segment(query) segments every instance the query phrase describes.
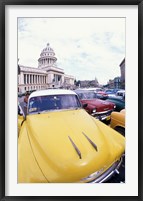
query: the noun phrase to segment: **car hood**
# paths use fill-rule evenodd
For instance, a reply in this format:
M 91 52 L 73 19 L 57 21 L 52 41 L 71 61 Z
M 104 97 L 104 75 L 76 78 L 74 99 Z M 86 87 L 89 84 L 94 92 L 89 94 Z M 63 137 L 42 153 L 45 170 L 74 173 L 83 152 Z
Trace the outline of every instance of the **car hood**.
M 125 145 L 124 138 L 115 131 L 110 128 L 97 120 L 96 120 L 86 113 L 82 108 L 78 110 L 74 110 L 55 112 L 51 112 L 42 114 L 30 115 L 27 116 L 27 131 L 32 149 L 34 155 L 38 165 L 47 179 L 48 182 L 74 182 L 78 181 L 82 178 L 92 173 L 101 169 L 106 168 L 118 159 L 124 151 Z
M 98 99 L 94 99 L 90 100 L 82 100 L 81 99 L 82 103 L 87 103 L 88 104 L 87 108 L 93 107 L 91 108 L 96 108 L 97 112 L 105 111 L 109 110 L 113 110 L 114 109 L 114 105 L 116 104 L 109 102 L 108 102 Z

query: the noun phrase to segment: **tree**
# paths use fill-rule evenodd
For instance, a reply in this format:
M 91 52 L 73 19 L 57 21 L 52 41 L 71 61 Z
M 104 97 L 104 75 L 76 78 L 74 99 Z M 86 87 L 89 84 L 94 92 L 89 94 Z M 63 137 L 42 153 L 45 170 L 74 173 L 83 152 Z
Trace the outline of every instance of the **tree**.
M 76 83 L 76 86 L 80 86 L 81 83 L 79 79 Z
M 20 73 L 20 66 L 18 64 L 18 76 Z

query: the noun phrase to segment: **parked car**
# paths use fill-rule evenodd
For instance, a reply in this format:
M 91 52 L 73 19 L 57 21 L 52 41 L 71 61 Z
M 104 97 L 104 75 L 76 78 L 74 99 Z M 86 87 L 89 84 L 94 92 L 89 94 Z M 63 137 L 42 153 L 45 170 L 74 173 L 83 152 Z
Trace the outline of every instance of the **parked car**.
M 98 87 L 94 88 L 81 88 L 78 90 L 86 90 L 91 91 L 95 93 L 96 93 L 96 98 L 98 98 L 104 100 L 108 98 L 108 94 L 106 93 L 105 92 L 102 88 L 96 88 Z
M 112 89 L 107 89 L 104 91 L 108 94 L 115 94 L 115 91 Z
M 125 136 L 125 109 L 124 109 L 119 112 L 112 112 L 111 116 L 111 120 L 110 127 L 114 129 L 120 133 L 124 136 Z
M 106 101 L 114 103 L 116 106 L 115 111 L 119 111 L 118 112 L 125 108 L 125 101 L 123 97 L 117 96 L 108 96 L 108 99 L 107 97 Z
M 110 120 L 110 116 L 112 111 L 114 111 L 115 107 L 116 107 L 114 103 L 113 103 L 98 99 L 96 93 L 92 92 L 94 91 L 84 90 L 75 90 L 76 94 L 78 95 L 80 100 L 84 107 L 87 112 L 91 115 L 102 121 L 106 121 Z
M 105 92 L 102 88 L 81 88 L 77 90 L 84 90 L 91 91 L 95 93 L 96 93 L 96 98 L 103 99 L 101 100 L 106 100 L 108 98 L 108 94 L 106 93 Z
M 97 97 L 98 98 L 102 100 L 106 100 L 108 98 L 108 94 L 103 91 L 98 91 L 97 93 L 96 91 Z
M 106 88 L 105 93 L 109 95 L 107 96 L 112 96 L 116 95 L 116 93 L 121 89 L 114 88 L 112 89 L 107 89 Z
M 116 92 L 116 96 L 120 96 L 124 98 L 125 98 L 125 90 L 120 90 Z
M 98 87 L 91 87 L 87 88 L 80 88 L 80 89 L 93 91 L 96 92 L 103 91 L 102 88 Z
M 52 90 L 43 90 L 34 92 L 30 94 L 28 104 L 28 112 L 25 118 L 23 116 L 23 121 L 19 132 L 18 145 L 18 182 L 21 183 L 101 183 L 106 181 L 115 174 L 117 173 L 121 164 L 125 149 L 125 138 L 105 124 L 91 116 L 83 109 L 78 97 L 75 92 L 68 90 L 57 89 Z

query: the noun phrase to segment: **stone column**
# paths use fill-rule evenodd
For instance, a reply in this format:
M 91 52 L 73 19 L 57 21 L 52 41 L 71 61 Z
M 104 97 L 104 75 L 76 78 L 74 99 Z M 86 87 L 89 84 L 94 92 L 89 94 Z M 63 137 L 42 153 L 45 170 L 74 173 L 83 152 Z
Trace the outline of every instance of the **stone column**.
M 31 73 L 31 84 L 33 84 L 33 75 Z
M 46 84 L 48 84 L 48 74 L 46 77 Z
M 19 84 L 24 84 L 24 73 L 22 72 L 21 71 L 20 76 Z
M 26 74 L 26 86 L 28 83 L 28 74 Z
M 40 84 L 42 84 L 42 75 L 40 75 Z
M 30 83 L 30 73 L 29 75 L 29 85 Z
M 64 82 L 64 75 L 62 75 L 61 80 L 62 85 Z

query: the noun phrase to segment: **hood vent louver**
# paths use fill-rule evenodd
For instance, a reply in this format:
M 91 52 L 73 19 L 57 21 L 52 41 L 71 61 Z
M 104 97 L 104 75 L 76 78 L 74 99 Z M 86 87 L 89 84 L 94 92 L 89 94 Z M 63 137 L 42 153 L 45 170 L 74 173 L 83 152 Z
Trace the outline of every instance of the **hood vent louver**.
M 73 141 L 70 137 L 69 135 L 68 137 L 72 144 L 78 155 L 80 159 L 82 158 L 81 153 Z
M 96 144 L 92 141 L 91 140 L 83 131 L 82 133 L 87 139 L 89 141 L 96 151 L 98 151 Z

